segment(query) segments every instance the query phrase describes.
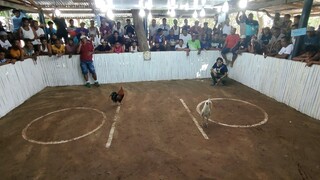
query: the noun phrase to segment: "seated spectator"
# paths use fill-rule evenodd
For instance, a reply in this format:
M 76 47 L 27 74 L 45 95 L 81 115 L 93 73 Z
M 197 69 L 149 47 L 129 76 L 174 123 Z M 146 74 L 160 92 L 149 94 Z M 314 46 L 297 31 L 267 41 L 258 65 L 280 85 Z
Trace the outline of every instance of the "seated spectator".
M 108 42 L 103 39 L 102 38 L 100 42 L 101 44 L 97 47 L 95 49 L 95 53 L 111 53 L 113 52 L 111 47 Z
M 13 46 L 11 44 L 8 40 L 7 35 L 8 35 L 5 31 L 1 31 L 0 34 L 0 46 L 6 50 L 7 50 L 11 47 Z
M 303 62 L 307 61 L 311 58 L 315 56 L 318 52 L 319 48 L 316 46 L 310 45 L 306 47 L 306 52 L 296 57 L 295 57 L 291 59 L 295 61 L 299 61 Z
M 119 53 L 117 54 L 125 52 L 124 49 L 124 48 L 120 42 L 116 42 L 114 46 L 112 51 L 115 53 Z
M 37 55 L 34 49 L 34 47 L 31 40 L 27 39 L 25 40 L 24 53 L 24 58 L 32 58 L 33 60 L 37 60 Z
M 208 50 L 210 47 L 210 42 L 208 36 L 207 38 L 207 34 L 203 34 L 201 37 L 200 41 L 201 45 L 201 49 L 204 50 Z
M 178 44 L 175 46 L 175 50 L 178 51 L 186 51 L 188 57 L 189 54 L 189 51 L 191 51 L 187 48 L 186 43 L 185 45 L 182 39 L 180 39 Z
M 47 23 L 49 27 L 47 28 L 46 29 L 46 33 L 48 37 L 48 39 L 51 39 L 54 34 L 55 36 L 57 32 L 55 28 L 53 28 L 53 23 L 54 22 L 50 21 Z
M 191 35 L 189 34 L 188 33 L 188 29 L 187 28 L 183 28 L 182 31 L 182 32 L 179 37 L 179 39 L 182 39 L 185 44 L 186 45 L 188 41 L 192 39 Z
M 157 31 L 159 28 L 157 24 L 156 25 L 156 20 L 154 19 L 152 19 L 152 22 L 150 26 L 149 24 L 149 45 L 152 46 L 154 37 L 157 33 Z
M 254 36 L 256 35 L 252 36 L 250 43 L 248 46 L 248 52 L 255 54 L 259 54 L 262 55 L 263 53 L 263 49 L 256 36 Z
M 187 46 L 189 50 L 190 48 L 190 51 L 198 51 L 198 55 L 200 55 L 201 51 L 201 44 L 200 42 L 197 38 L 198 34 L 193 34 L 192 37 L 192 39 L 187 42 Z
M 43 37 L 40 39 L 41 43 L 41 44 L 39 48 L 39 54 L 42 55 L 47 55 L 51 56 L 52 55 L 51 44 L 49 43 L 48 42 L 46 38 L 44 37 Z
M 275 56 L 280 50 L 282 48 L 281 43 L 281 39 L 286 36 L 283 34 L 281 34 L 280 28 L 272 28 L 272 37 L 267 46 L 265 46 L 264 51 L 267 57 L 268 56 Z
M 0 66 L 11 63 L 14 64 L 15 62 L 15 60 L 6 59 L 5 57 L 5 53 L 6 54 L 4 50 L 0 49 Z
M 119 21 L 118 23 L 117 21 L 116 26 L 113 27 L 113 34 L 116 30 L 119 34 L 119 36 L 123 37 L 124 35 L 124 28 L 121 27 L 121 23 Z
M 123 38 L 118 35 L 120 34 L 116 31 L 115 30 L 113 34 L 108 40 L 108 41 L 113 47 L 118 41 L 121 45 L 125 42 L 123 42 Z
M 73 40 L 74 39 L 70 38 L 69 37 L 68 42 L 65 46 L 65 53 L 68 54 L 69 54 L 69 58 L 71 58 L 73 54 L 76 54 L 77 50 L 77 45 L 75 45 Z
M 215 33 L 212 35 L 212 39 L 210 43 L 210 48 L 208 49 L 213 50 L 221 50 L 222 47 L 224 42 L 222 41 L 221 40 L 219 36 L 219 33 Z
M 308 27 L 307 30 L 307 34 L 304 38 L 304 47 L 303 49 L 305 49 L 305 47 L 312 45 L 315 46 L 320 47 L 320 42 L 319 44 L 320 40 L 318 36 L 317 36 L 315 32 L 315 28 L 313 27 Z
M 292 46 L 291 41 L 289 37 L 286 37 L 282 38 L 281 42 L 282 48 L 279 52 L 275 57 L 285 59 L 287 59 L 290 55 L 293 50 L 293 44 Z
M 225 85 L 225 80 L 228 74 L 228 70 L 226 65 L 223 62 L 223 60 L 220 56 L 218 59 L 217 57 L 216 63 L 212 66 L 211 71 L 212 82 L 212 86 L 218 85 L 221 82 L 222 85 Z
M 155 44 L 151 49 L 150 47 L 150 51 L 165 51 L 166 50 L 164 46 L 158 42 L 155 42 Z
M 295 17 L 294 15 L 294 20 L 291 27 L 293 30 L 295 27 L 298 28 L 299 23 L 301 16 L 302 15 L 296 15 Z
M 35 44 L 38 46 L 37 48 L 39 48 L 40 43 L 41 44 L 40 38 L 46 37 L 45 36 L 45 34 L 43 29 L 39 27 L 39 25 L 38 21 L 33 21 L 33 28 L 36 34 L 37 35 L 35 39 L 36 43 L 32 43 Z
M 65 53 L 65 46 L 61 44 L 61 40 L 60 39 L 56 39 L 54 44 L 53 44 L 51 48 L 52 50 L 52 54 L 58 56 L 56 57 L 60 57 L 64 55 Z
M 32 42 L 35 46 L 37 43 L 37 42 L 33 40 L 37 39 L 37 36 L 35 30 L 30 27 L 30 24 L 28 19 L 26 18 L 22 18 L 22 25 L 19 30 L 20 38 L 23 39 L 28 39 L 32 40 Z
M 159 28 L 157 31 L 157 33 L 154 37 L 153 41 L 154 43 L 158 43 L 162 45 L 163 47 L 165 43 L 165 36 L 163 34 L 163 29 Z
M 89 37 L 94 37 L 98 36 L 99 38 L 100 34 L 98 29 L 95 25 L 95 24 L 94 20 L 90 20 L 90 28 L 89 26 L 88 31 Z
M 310 67 L 314 64 L 320 65 L 320 52 L 318 51 L 314 56 L 306 60 L 307 63 L 306 66 Z
M 166 37 L 165 38 L 167 47 L 167 51 L 175 51 L 175 46 L 178 42 L 178 38 L 175 34 L 174 36 L 174 30 L 172 29 L 169 30 L 169 35 Z
M 226 56 L 227 53 L 231 52 L 232 49 L 236 46 L 240 39 L 240 38 L 238 34 L 235 34 L 236 30 L 236 28 L 232 28 L 231 33 L 231 34 L 227 36 L 223 47 L 221 51 L 221 54 L 224 59 L 226 62 L 227 63 L 229 62 Z
M 139 47 L 137 46 L 137 42 L 136 41 L 132 42 L 132 45 L 130 47 L 130 52 L 134 53 L 135 52 L 139 52 Z
M 24 59 L 24 53 L 23 49 L 22 49 L 20 44 L 20 40 L 16 39 L 15 41 L 14 39 L 14 42 L 9 52 L 11 59 L 15 59 L 21 61 L 25 60 Z
M 248 44 L 246 40 L 246 35 L 242 35 L 240 38 L 240 42 L 239 40 L 236 45 L 232 48 L 231 52 L 233 53 L 231 65 L 230 65 L 232 68 L 235 61 L 239 54 L 242 54 L 244 52 L 248 52 Z

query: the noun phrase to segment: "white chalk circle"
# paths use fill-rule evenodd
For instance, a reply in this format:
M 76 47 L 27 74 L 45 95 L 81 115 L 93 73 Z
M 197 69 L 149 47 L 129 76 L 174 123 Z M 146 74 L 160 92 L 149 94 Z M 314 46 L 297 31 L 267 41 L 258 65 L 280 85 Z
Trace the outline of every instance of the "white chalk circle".
M 105 122 L 106 121 L 106 117 L 105 113 L 99 110 L 93 108 L 83 107 L 71 107 L 73 108 L 68 108 L 62 109 L 48 113 L 35 119 L 28 124 L 22 131 L 22 137 L 26 140 L 32 143 L 40 144 L 44 145 L 51 144 L 59 144 L 66 143 L 68 142 L 77 140 L 87 136 L 95 132 L 101 128 Z M 97 127 L 89 132 L 77 137 L 65 140 L 55 141 L 51 141 L 47 142 L 43 141 L 39 141 L 32 139 L 28 138 L 26 134 L 29 127 L 34 123 L 42 119 L 43 118 L 52 114 L 70 110 L 75 110 L 73 109 L 80 110 L 91 110 L 95 111 L 100 114 L 101 114 L 102 118 L 101 124 Z
M 222 123 L 211 119 L 207 119 L 210 121 L 220 125 L 229 127 L 244 128 L 254 127 L 259 126 L 265 124 L 268 120 L 268 115 L 265 110 L 258 106 L 254 104 L 250 103 L 249 102 L 237 99 L 227 98 L 212 98 L 209 100 L 214 101 L 229 100 L 238 102 L 242 102 L 243 103 L 254 107 L 260 110 L 264 115 L 264 119 L 261 121 L 255 124 L 247 125 L 235 125 Z M 196 110 L 199 114 L 201 114 L 200 107 L 206 100 L 201 102 L 197 105 Z M 214 114 L 214 111 L 213 112 Z

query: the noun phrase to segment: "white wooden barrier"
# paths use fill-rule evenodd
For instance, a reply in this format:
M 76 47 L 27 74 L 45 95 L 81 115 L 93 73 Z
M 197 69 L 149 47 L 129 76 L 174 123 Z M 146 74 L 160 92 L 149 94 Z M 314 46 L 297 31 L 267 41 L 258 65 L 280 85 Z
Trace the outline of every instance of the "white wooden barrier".
M 273 58 L 265 58 L 261 56 L 250 54 L 243 54 L 237 59 L 233 68 L 229 68 L 231 78 L 264 94 L 288 105 L 314 118 L 320 119 L 320 66 L 307 67 L 302 63 Z M 166 80 L 181 79 L 209 78 L 211 67 L 220 53 L 216 51 L 203 51 L 200 56 L 193 52 L 188 56 L 183 52 L 158 52 L 152 53 L 150 61 L 144 61 L 142 53 L 104 54 L 96 54 L 94 57 L 94 64 L 96 69 L 99 82 L 103 84 L 111 83 Z M 1 77 L 0 84 L 0 118 L 32 96 L 47 86 L 79 85 L 84 83 L 80 68 L 79 56 L 74 56 L 71 58 L 64 56 L 60 58 L 53 57 L 41 56 L 35 65 L 31 59 L 22 62 L 18 62 L 14 65 L 6 65 L 0 67 L 0 73 Z

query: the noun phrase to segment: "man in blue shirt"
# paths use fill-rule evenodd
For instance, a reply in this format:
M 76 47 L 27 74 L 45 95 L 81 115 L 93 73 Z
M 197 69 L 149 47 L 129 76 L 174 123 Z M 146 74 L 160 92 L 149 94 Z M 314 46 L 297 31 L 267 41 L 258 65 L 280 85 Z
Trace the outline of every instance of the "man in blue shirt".
M 13 29 L 13 33 L 16 33 L 22 25 L 22 18 L 25 17 L 25 14 L 21 13 L 19 10 L 15 9 L 11 11 L 14 15 L 12 18 Z
M 216 63 L 212 66 L 211 71 L 211 76 L 213 81 L 212 86 L 214 86 L 220 84 L 221 81 L 222 85 L 225 85 L 225 78 L 226 78 L 228 74 L 228 70 L 226 65 L 224 63 L 223 65 L 223 60 L 220 56 L 218 59 L 217 57 Z
M 254 20 L 253 19 L 253 15 L 251 12 L 246 19 L 245 24 L 246 22 L 246 28 L 245 28 L 246 30 L 247 42 L 250 42 L 251 38 L 253 35 L 257 35 L 258 33 L 259 25 L 258 21 Z

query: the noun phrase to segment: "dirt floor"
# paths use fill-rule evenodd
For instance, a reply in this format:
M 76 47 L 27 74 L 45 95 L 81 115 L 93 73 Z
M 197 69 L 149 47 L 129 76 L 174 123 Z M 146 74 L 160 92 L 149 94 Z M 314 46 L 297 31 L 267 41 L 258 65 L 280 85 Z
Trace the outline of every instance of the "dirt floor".
M 285 105 L 263 95 L 239 83 L 232 81 L 226 86 L 211 87 L 209 79 L 204 80 L 185 80 L 113 84 L 89 88 L 82 86 L 61 87 L 47 88 L 34 96 L 0 120 L 0 179 L 74 179 L 78 180 L 99 179 L 145 179 L 149 180 L 164 179 L 193 179 L 304 179 L 320 179 L 320 121 L 311 118 Z M 260 126 L 248 128 L 238 128 L 222 126 L 211 122 L 207 128 L 203 128 L 209 139 L 205 140 L 180 100 L 181 98 L 190 110 L 192 115 L 201 123 L 201 118 L 196 110 L 197 105 L 208 98 L 228 98 L 244 100 L 260 107 L 268 113 L 268 122 Z M 230 100 L 213 101 L 213 112 L 212 119 L 226 124 L 245 125 L 258 123 L 264 119 L 263 112 L 253 106 Z M 108 96 L 113 91 L 118 90 L 120 86 L 124 87 L 126 94 L 119 112 L 112 142 L 110 148 L 105 148 L 118 106 L 112 103 Z M 71 107 L 87 107 L 96 109 L 105 113 L 106 117 L 103 126 L 93 133 L 80 139 L 60 144 L 50 144 L 46 145 L 29 142 L 22 137 L 22 132 L 29 123 L 30 127 L 25 131 L 26 138 L 44 142 L 55 142 L 75 138 L 92 131 L 103 122 L 103 114 L 90 109 L 76 109 Z M 68 110 L 45 115 L 64 108 L 72 108 Z

